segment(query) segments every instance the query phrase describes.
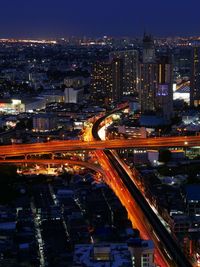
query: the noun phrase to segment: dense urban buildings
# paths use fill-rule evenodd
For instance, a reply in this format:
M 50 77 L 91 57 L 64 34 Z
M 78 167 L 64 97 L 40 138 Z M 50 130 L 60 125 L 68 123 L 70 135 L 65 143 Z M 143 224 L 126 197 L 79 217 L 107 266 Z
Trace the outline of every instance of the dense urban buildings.
M 200 172 L 199 163 L 200 152 L 199 145 L 200 122 L 199 97 L 199 38 L 161 38 L 145 33 L 142 38 L 117 38 L 105 36 L 98 38 L 65 38 L 53 40 L 0 40 L 0 173 L 2 177 L 0 181 L 0 266 L 32 266 L 39 267 L 90 266 L 171 267 L 173 262 L 174 266 L 198 266 L 200 260 L 199 225 L 199 176 Z
M 121 78 L 122 82 L 121 89 L 122 91 L 121 96 L 122 98 L 122 95 L 133 95 L 138 92 L 138 68 L 139 56 L 139 52 L 136 50 L 127 50 L 123 51 L 118 51 L 112 52 L 108 55 L 111 61 L 115 59 L 121 59 L 122 69 L 122 74 Z
M 200 62 L 199 64 L 200 56 L 200 47 L 194 47 L 192 50 L 192 57 L 191 61 L 192 66 L 191 71 L 191 92 L 190 97 L 191 105 L 198 106 L 199 106 L 200 102 Z

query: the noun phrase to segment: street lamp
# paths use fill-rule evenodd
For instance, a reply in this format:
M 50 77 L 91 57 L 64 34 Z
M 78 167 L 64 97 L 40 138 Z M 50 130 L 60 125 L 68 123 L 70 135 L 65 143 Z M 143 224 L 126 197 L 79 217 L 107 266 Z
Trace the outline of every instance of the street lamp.
M 185 146 L 184 151 L 185 156 L 187 152 L 187 148 Z M 188 144 L 187 140 L 186 142 L 185 140 L 184 145 L 187 146 Z

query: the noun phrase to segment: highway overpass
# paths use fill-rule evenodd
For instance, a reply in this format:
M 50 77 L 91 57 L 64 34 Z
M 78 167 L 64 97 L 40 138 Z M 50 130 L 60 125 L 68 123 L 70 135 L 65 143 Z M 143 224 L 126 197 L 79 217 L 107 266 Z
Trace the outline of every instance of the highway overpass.
M 172 147 L 170 148 L 179 147 L 189 147 L 200 146 L 200 136 L 176 136 L 174 137 L 168 137 L 146 138 L 142 138 L 127 140 L 123 140 L 119 139 L 115 140 L 104 140 L 106 141 L 97 140 L 86 142 L 78 140 L 62 141 L 52 141 L 45 143 L 21 144 L 17 144 L 0 146 L 0 157 L 2 158 L 24 156 L 32 154 L 62 153 L 62 152 L 71 151 L 97 150 L 105 150 L 127 148 L 144 148 L 146 149 Z
M 129 193 L 131 197 L 127 202 L 124 202 L 127 210 L 130 210 L 129 205 L 136 202 L 138 208 L 134 211 L 138 213 L 131 216 L 142 216 L 142 219 L 145 223 L 149 234 L 153 240 L 156 246 L 159 253 L 158 257 L 163 264 L 161 267 L 166 266 L 173 267 L 171 266 L 182 267 L 191 267 L 191 264 L 182 251 L 180 247 L 172 237 L 167 230 L 163 225 L 148 203 L 145 198 L 129 175 L 120 159 L 116 153 L 113 153 L 108 147 L 104 154 L 96 153 L 96 155 L 100 154 L 99 158 L 99 162 L 101 162 L 101 157 L 103 158 L 104 164 L 102 164 L 102 168 L 104 166 L 107 158 L 107 166 L 111 166 L 111 168 L 117 172 L 118 177 L 120 177 L 121 181 L 116 181 L 115 177 L 111 177 L 113 181 L 109 181 L 110 185 L 115 184 L 124 184 L 119 191 L 115 191 L 121 200 L 124 194 L 121 191 L 124 187 Z M 137 143 L 136 146 L 140 144 L 141 146 L 146 148 L 155 147 L 170 147 L 183 146 L 181 147 L 195 146 L 199 145 L 199 137 L 184 137 L 163 137 L 159 138 L 139 139 L 132 141 Z M 96 122 L 92 130 L 93 135 L 94 139 L 99 140 L 98 131 L 100 126 L 102 122 L 107 116 L 104 116 Z M 125 140 L 119 140 L 123 142 Z
M 5 160 L 0 160 L 0 164 L 9 164 L 18 165 L 31 164 L 46 165 L 50 164 L 55 165 L 63 165 L 67 164 L 73 166 L 82 166 L 86 168 L 90 169 L 103 175 L 105 174 L 101 167 L 95 164 L 90 163 L 82 161 L 69 160 L 65 159 L 7 159 Z

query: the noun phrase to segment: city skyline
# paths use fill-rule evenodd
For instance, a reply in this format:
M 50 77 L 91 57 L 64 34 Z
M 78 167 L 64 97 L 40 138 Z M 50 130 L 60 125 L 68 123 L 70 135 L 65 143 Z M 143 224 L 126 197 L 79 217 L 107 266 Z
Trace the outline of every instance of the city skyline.
M 0 214 L 0 266 L 9 267 L 60 267 L 75 266 L 98 267 L 102 266 L 119 267 L 200 267 L 200 86 L 200 48 L 199 13 L 200 4 L 195 0 L 179 2 L 170 0 L 166 2 L 145 0 L 141 1 L 121 0 L 102 1 L 32 0 L 7 0 L 2 3 L 0 13 Z
M 179 35 L 183 36 L 192 35 L 200 35 L 199 26 L 198 8 L 200 5 L 197 1 L 192 0 L 189 6 L 185 0 L 180 4 L 171 0 L 164 4 L 157 0 L 153 3 L 147 0 L 140 2 L 134 2 L 127 0 L 122 5 L 120 1 L 109 1 L 102 0 L 100 4 L 95 3 L 90 0 L 83 2 L 68 2 L 61 0 L 56 2 L 45 0 L 41 2 L 39 0 L 29 1 L 22 0 L 17 3 L 11 0 L 2 3 L 0 21 L 0 38 L 20 38 L 24 37 L 41 38 L 45 38 L 67 36 L 90 36 L 94 37 L 103 35 L 120 36 L 141 36 L 144 30 L 151 33 L 156 36 L 174 36 Z

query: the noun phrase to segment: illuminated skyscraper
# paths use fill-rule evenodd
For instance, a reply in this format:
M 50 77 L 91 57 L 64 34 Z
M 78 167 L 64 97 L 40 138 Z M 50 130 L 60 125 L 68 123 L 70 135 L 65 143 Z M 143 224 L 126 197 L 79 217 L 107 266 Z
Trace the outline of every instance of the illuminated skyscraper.
M 172 115 L 173 105 L 172 100 L 173 102 L 173 93 L 172 95 L 173 90 L 172 85 L 173 87 L 172 81 L 173 83 L 172 74 L 172 63 L 169 56 L 165 56 L 157 57 L 155 55 L 155 49 L 153 41 L 151 37 L 145 35 L 143 41 L 143 49 L 142 62 L 139 69 L 139 85 L 140 83 L 139 92 L 139 96 L 141 108 L 142 113 L 152 111 L 158 113 L 169 120 Z
M 172 116 L 173 112 L 173 65 L 170 56 L 163 56 L 158 59 L 158 82 L 156 94 L 156 99 L 155 104 L 156 110 L 160 112 L 162 116 L 169 120 Z
M 98 104 L 104 104 L 111 101 L 112 82 L 111 69 L 112 71 L 111 65 L 110 63 L 104 62 L 98 62 L 94 64 L 93 67 L 91 75 L 91 95 L 92 101 L 93 101 Z
M 139 58 L 139 54 L 137 50 L 126 50 L 124 51 L 119 51 L 111 52 L 110 55 L 110 59 L 111 61 L 115 59 L 121 59 L 122 61 L 123 68 L 122 70 L 123 74 L 122 83 L 122 88 L 121 90 L 123 95 L 132 95 L 136 93 L 138 93 L 138 76 Z
M 101 62 L 94 64 L 91 76 L 91 97 L 94 102 L 98 104 L 109 104 L 116 101 L 120 101 L 122 97 L 122 92 L 123 70 L 123 63 L 121 59 L 119 58 L 115 58 L 117 59 L 114 59 L 110 62 Z
M 191 79 L 191 87 L 190 100 L 190 104 L 193 106 L 199 106 L 200 104 L 200 47 L 194 47 L 192 51 L 192 62 Z
M 154 41 L 151 35 L 146 35 L 148 34 L 144 33 L 143 42 L 143 54 L 142 61 L 144 64 L 149 63 L 155 62 L 156 58 L 155 54 L 155 50 Z
M 111 63 L 112 71 L 112 81 L 111 96 L 111 102 L 115 101 L 119 102 L 122 100 L 123 90 L 123 60 L 119 58 L 115 58 L 117 59 L 113 59 Z
M 155 49 L 153 41 L 151 36 L 148 36 L 144 33 L 143 44 L 142 63 L 140 64 L 139 71 L 139 96 L 142 114 L 143 113 L 147 111 L 155 111 L 156 93 L 158 86 L 158 64 L 156 63 L 155 54 Z
M 156 93 L 158 86 L 158 65 L 155 63 L 141 63 L 140 66 L 140 80 L 139 78 L 140 84 L 139 96 L 141 109 L 142 113 L 150 111 L 155 111 Z

